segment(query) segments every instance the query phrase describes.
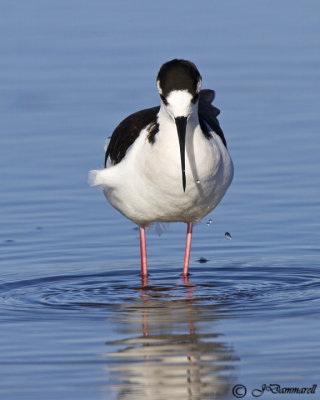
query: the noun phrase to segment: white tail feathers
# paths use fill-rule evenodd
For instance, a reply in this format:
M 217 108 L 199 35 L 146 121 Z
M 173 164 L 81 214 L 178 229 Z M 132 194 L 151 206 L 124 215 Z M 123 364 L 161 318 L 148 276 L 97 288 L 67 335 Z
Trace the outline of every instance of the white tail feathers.
M 103 179 L 102 172 L 105 170 L 91 170 L 89 173 L 88 178 L 88 182 L 90 186 L 98 186 L 103 184 Z
M 119 181 L 121 174 L 117 169 L 117 166 L 114 167 L 97 170 L 92 170 L 89 172 L 88 181 L 90 186 L 102 186 L 103 188 L 108 187 L 112 187 L 116 186 Z

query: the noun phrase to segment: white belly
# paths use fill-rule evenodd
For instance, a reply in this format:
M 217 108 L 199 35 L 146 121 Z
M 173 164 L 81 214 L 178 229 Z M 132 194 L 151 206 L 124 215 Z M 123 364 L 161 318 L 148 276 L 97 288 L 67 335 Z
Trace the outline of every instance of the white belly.
M 183 192 L 180 154 L 178 138 L 175 134 L 169 137 L 165 135 L 159 136 L 154 144 L 149 143 L 146 136 L 146 131 L 143 131 L 120 163 L 98 172 L 95 177 L 95 183 L 102 186 L 106 197 L 112 205 L 129 219 L 141 226 L 145 226 L 155 222 L 197 222 L 215 208 L 222 198 L 233 179 L 233 164 L 228 152 L 218 136 L 214 135 L 210 140 L 204 137 L 199 126 L 193 132 L 187 132 L 186 149 L 186 190 Z

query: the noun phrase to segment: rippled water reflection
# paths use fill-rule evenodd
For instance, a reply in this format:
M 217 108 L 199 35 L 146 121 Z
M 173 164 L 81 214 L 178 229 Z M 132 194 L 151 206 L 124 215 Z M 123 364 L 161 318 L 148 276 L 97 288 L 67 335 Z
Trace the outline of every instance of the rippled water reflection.
M 60 275 L 1 284 L 0 313 L 5 324 L 14 321 L 33 321 L 36 326 L 64 320 L 63 329 L 68 320 L 73 328 L 57 334 L 65 348 L 79 341 L 89 350 L 81 336 L 88 333 L 88 326 L 83 330 L 83 324 L 99 328 L 100 346 L 100 357 L 91 361 L 76 354 L 57 357 L 57 363 L 66 366 L 75 363 L 76 367 L 87 368 L 92 362 L 105 369 L 109 377 L 105 383 L 99 382 L 101 391 L 107 381 L 109 388 L 121 398 L 163 399 L 170 395 L 172 399 L 190 398 L 195 399 L 230 398 L 231 389 L 239 379 L 239 370 L 241 366 L 241 358 L 233 342 L 247 336 L 248 332 L 226 336 L 223 327 L 226 321 L 232 321 L 236 327 L 239 320 L 257 324 L 266 324 L 265 330 L 270 340 L 276 332 L 268 329 L 268 320 L 278 320 L 318 315 L 320 299 L 320 280 L 312 265 L 301 272 L 301 268 L 279 264 L 272 267 L 264 265 L 221 265 L 212 269 L 199 264 L 196 275 L 182 279 L 179 269 L 164 267 L 158 270 L 153 270 L 147 282 L 141 281 L 135 270 L 126 269 L 90 274 Z M 267 377 L 271 369 L 283 381 L 284 371 L 275 365 L 264 365 L 263 370 Z M 24 364 L 27 369 L 34 365 L 34 355 L 26 354 L 23 362 L 16 358 L 16 367 Z M 45 355 L 48 350 L 45 342 L 41 363 L 48 363 L 50 374 L 55 365 L 51 355 L 47 359 Z M 285 351 L 282 362 L 289 363 L 291 356 Z M 259 352 L 259 342 L 253 341 L 254 354 Z M 36 334 L 30 343 L 37 349 Z M 309 348 L 304 356 L 311 357 L 313 349 Z M 56 337 L 57 331 L 50 334 Z M 98 339 L 94 335 L 93 342 Z
M 211 333 L 202 333 L 199 325 L 207 320 L 209 316 L 214 320 L 215 307 L 207 307 L 195 304 L 192 299 L 169 302 L 163 291 L 161 296 L 157 290 L 156 299 L 146 299 L 140 304 L 125 305 L 122 309 L 122 321 L 127 339 L 108 342 L 109 346 L 121 348 L 116 352 L 107 354 L 110 370 L 118 382 L 113 388 L 125 394 L 122 398 L 129 398 L 133 395 L 137 398 L 149 398 L 162 399 L 167 397 L 174 398 L 210 399 L 214 396 L 230 395 L 230 387 L 234 381 L 234 370 L 237 359 L 235 353 L 230 344 L 226 343 L 219 332 L 213 334 L 214 324 L 211 328 Z M 160 298 L 166 297 L 164 303 Z

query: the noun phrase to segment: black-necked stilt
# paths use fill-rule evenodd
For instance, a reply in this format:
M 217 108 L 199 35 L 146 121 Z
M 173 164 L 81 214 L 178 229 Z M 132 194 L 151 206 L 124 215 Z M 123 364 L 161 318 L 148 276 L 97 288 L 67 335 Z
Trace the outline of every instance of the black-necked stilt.
M 157 84 L 161 100 L 160 106 L 139 111 L 129 116 L 120 123 L 113 133 L 105 154 L 105 169 L 90 171 L 90 179 L 93 186 L 101 185 L 107 199 L 114 207 L 140 227 L 141 275 L 147 277 L 147 262 L 145 232 L 145 227 L 155 222 L 187 222 L 187 236 L 183 271 L 183 275 L 187 276 L 189 263 L 193 223 L 197 222 L 214 209 L 223 197 L 233 178 L 233 164 L 227 149 L 225 138 L 217 119 L 220 110 L 211 105 L 215 95 L 214 90 L 201 90 L 201 76 L 194 64 L 189 61 L 175 59 L 162 65 L 157 77 Z

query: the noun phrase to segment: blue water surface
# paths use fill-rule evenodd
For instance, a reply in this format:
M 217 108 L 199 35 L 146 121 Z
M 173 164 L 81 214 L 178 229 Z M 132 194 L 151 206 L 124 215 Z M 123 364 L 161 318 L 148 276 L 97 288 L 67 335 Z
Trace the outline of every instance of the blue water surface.
M 15 2 L 3 0 L 0 6 L 0 313 L 0 397 L 7 400 L 62 399 L 234 399 L 233 388 L 240 384 L 246 386 L 246 398 L 254 398 L 251 391 L 275 383 L 283 387 L 311 387 L 316 384 L 316 394 L 320 394 L 319 333 L 320 278 L 319 269 L 320 187 L 319 183 L 320 67 L 320 4 L 316 1 L 208 1 L 119 2 L 70 0 Z M 150 275 L 147 285 L 142 285 L 139 274 L 139 233 L 134 225 L 110 206 L 100 191 L 89 187 L 87 181 L 88 170 L 103 166 L 105 139 L 125 116 L 137 110 L 160 104 L 155 79 L 161 64 L 173 58 L 188 58 L 198 66 L 203 78 L 203 87 L 216 90 L 215 104 L 221 111 L 219 119 L 226 136 L 235 167 L 235 179 L 221 204 L 194 229 L 189 280 L 181 278 L 186 224 L 170 224 L 160 237 L 153 228 L 146 232 Z M 265 389 L 261 399 L 288 398 Z M 295 400 L 316 397 L 295 393 Z M 228 230 L 231 241 L 224 236 Z

